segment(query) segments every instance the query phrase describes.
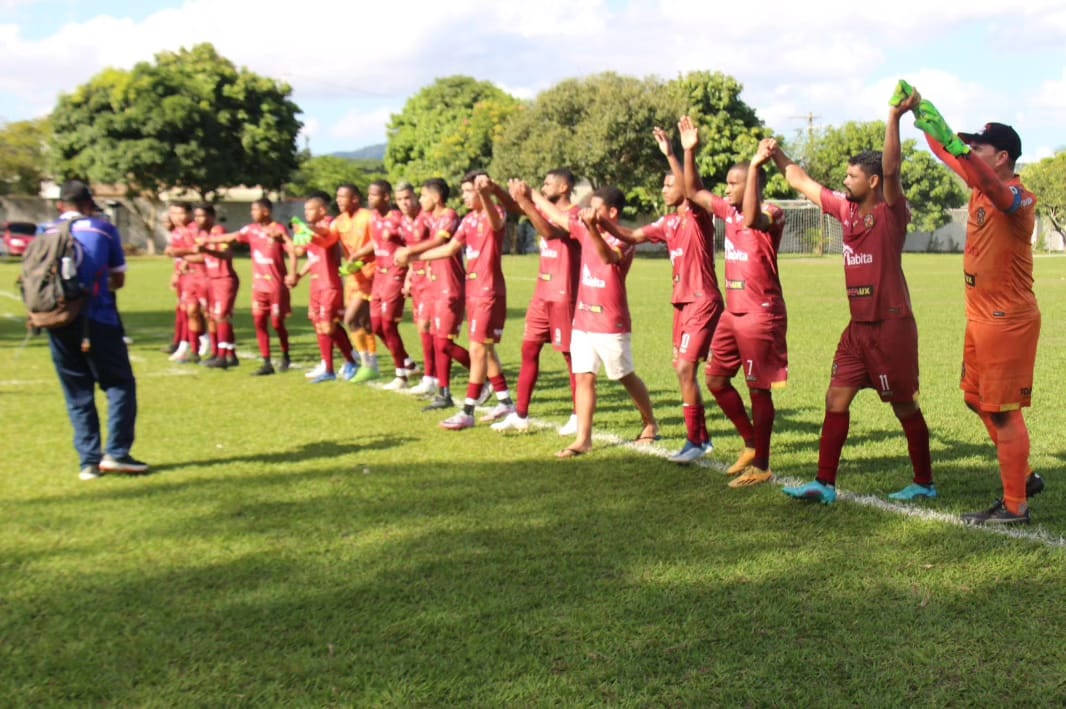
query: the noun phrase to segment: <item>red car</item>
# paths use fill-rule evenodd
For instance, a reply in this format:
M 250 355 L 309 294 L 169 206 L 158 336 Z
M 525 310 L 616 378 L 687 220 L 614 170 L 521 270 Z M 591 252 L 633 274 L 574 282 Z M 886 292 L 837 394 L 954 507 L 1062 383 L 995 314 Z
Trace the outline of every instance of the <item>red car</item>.
M 25 250 L 34 238 L 37 232 L 37 224 L 30 222 L 7 222 L 4 226 L 3 239 L 5 250 L 10 256 L 22 256 Z

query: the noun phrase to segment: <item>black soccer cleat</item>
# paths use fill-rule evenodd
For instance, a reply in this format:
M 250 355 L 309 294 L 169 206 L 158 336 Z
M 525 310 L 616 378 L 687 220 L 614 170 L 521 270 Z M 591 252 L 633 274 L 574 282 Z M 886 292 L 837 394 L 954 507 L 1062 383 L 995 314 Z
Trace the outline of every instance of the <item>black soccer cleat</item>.
M 1010 512 L 1001 500 L 997 500 L 991 507 L 983 511 L 960 515 L 964 524 L 977 525 L 993 525 L 997 526 L 1021 524 L 1030 524 L 1031 520 L 1028 508 L 1021 514 L 1017 514 Z
M 253 376 L 260 376 L 271 375 L 275 373 L 275 370 L 270 360 L 265 360 L 259 369 L 253 372 Z
M 437 396 L 433 401 L 422 409 L 423 412 L 428 412 L 441 410 L 455 408 L 454 402 L 451 396 Z

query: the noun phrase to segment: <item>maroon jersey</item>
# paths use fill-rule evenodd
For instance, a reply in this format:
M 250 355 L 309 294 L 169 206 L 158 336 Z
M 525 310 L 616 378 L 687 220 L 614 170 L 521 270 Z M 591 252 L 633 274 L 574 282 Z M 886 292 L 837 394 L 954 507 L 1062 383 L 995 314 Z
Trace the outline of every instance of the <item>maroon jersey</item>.
M 714 226 L 710 215 L 700 207 L 694 206 L 662 217 L 655 222 L 640 229 L 649 242 L 666 244 L 671 262 L 673 286 L 672 304 L 682 304 L 705 300 L 722 301 L 714 269 Z
M 786 313 L 779 275 L 777 256 L 785 223 L 785 214 L 777 205 L 763 204 L 763 212 L 769 221 L 769 230 L 763 231 L 744 227 L 744 218 L 740 211 L 721 198 L 714 197 L 712 205 L 714 214 L 725 222 L 725 280 L 727 309 L 732 313 L 763 312 L 777 314 Z
M 233 267 L 231 258 L 225 258 L 213 255 L 210 251 L 205 251 L 203 254 L 208 277 L 213 279 L 220 278 L 235 278 L 236 274 Z M 221 226 L 215 225 L 208 233 L 201 232 L 200 236 L 211 235 L 220 235 L 226 232 Z M 228 250 L 228 244 L 215 244 L 210 246 L 211 249 L 219 252 Z
M 871 213 L 864 216 L 859 214 L 859 205 L 848 201 L 844 195 L 822 188 L 821 201 L 823 211 L 841 222 L 843 229 L 843 255 L 845 267 L 845 280 L 852 320 L 862 322 L 871 322 L 912 316 L 908 287 L 902 269 L 902 253 L 910 211 L 905 199 L 900 198 L 893 207 L 882 201 L 876 205 Z
M 402 227 L 402 213 L 396 209 L 391 209 L 384 215 L 372 210 L 369 225 L 369 235 L 373 245 L 376 268 L 372 288 L 373 297 L 383 299 L 395 297 L 401 293 L 407 270 L 406 266 L 402 267 L 395 265 L 394 256 L 397 249 L 405 246 Z
M 190 222 L 189 224 L 176 227 L 171 230 L 169 237 L 169 245 L 176 249 L 196 249 L 195 238 L 198 231 L 194 222 Z M 183 274 L 186 270 L 186 260 L 182 257 L 174 257 L 175 272 Z
M 420 211 L 416 216 L 412 218 L 405 214 L 402 217 L 400 227 L 404 243 L 408 246 L 413 246 L 426 240 L 431 236 L 428 217 L 426 213 Z M 411 289 L 413 293 L 418 293 L 428 282 L 428 264 L 416 260 L 409 263 Z
M 484 210 L 469 213 L 463 217 L 455 236 L 465 247 L 466 265 L 466 297 L 468 301 L 485 298 L 505 297 L 506 289 L 502 267 L 502 245 L 505 232 L 504 228 L 493 230 L 488 214 Z M 504 211 L 497 207 L 492 207 L 497 209 L 502 216 Z
M 263 293 L 276 293 L 284 288 L 284 279 L 287 273 L 286 259 L 287 255 L 282 242 L 275 239 L 269 232 L 275 229 L 288 233 L 284 226 L 276 222 L 265 225 L 255 223 L 244 226 L 238 233 L 238 241 L 249 245 L 253 269 L 253 291 Z
M 309 275 L 311 280 L 310 291 L 315 292 L 329 289 L 340 291 L 342 287 L 339 272 L 341 256 L 341 249 L 338 235 L 331 231 L 329 237 L 323 237 L 316 234 L 306 248 L 306 257 L 310 266 Z M 328 230 L 333 218 L 326 216 L 314 225 L 320 228 Z
M 577 285 L 580 269 L 580 245 L 570 234 L 560 238 L 546 239 L 539 235 L 539 250 L 540 254 L 538 280 L 535 289 L 534 298 L 548 302 L 561 302 L 572 303 L 576 297 Z M 568 212 L 570 217 L 578 216 L 581 208 L 575 205 Z M 551 220 L 542 213 L 546 220 Z
M 450 257 L 429 262 L 428 276 L 431 284 L 427 292 L 431 300 L 438 298 L 445 300 L 453 298 L 464 298 L 465 270 L 462 252 L 461 250 Z M 430 238 L 452 239 L 459 225 L 458 214 L 452 208 L 446 208 L 438 215 L 426 215 Z
M 591 333 L 625 334 L 631 332 L 631 321 L 627 298 L 625 280 L 634 257 L 634 247 L 604 232 L 603 237 L 608 246 L 621 254 L 621 259 L 613 264 L 605 262 L 599 257 L 585 224 L 575 215 L 570 216 L 570 235 L 579 242 L 581 248 L 580 273 L 578 284 L 573 329 Z

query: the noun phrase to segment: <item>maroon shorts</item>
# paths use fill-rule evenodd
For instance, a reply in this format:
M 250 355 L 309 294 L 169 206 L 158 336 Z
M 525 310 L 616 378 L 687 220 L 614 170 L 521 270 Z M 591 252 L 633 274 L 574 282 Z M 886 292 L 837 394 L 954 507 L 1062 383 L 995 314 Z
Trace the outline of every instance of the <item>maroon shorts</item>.
M 181 276 L 179 283 L 179 296 L 181 304 L 187 308 L 197 306 L 206 310 L 209 297 L 209 280 L 206 275 L 195 273 L 188 273 Z
M 719 322 L 711 344 L 712 357 L 707 367 L 707 375 L 731 378 L 742 368 L 749 389 L 770 389 L 784 387 L 787 382 L 788 370 L 787 341 L 787 315 L 756 312 L 737 315 L 726 311 Z
M 884 402 L 905 403 L 916 401 L 919 390 L 918 335 L 915 320 L 910 317 L 872 322 L 851 322 L 842 334 L 834 358 L 830 387 L 874 388 Z
M 382 298 L 374 296 L 371 301 L 371 318 L 387 321 L 398 322 L 402 320 L 404 308 L 405 299 L 402 294 L 396 294 L 388 297 Z
M 574 312 L 574 303 L 565 301 L 548 301 L 535 297 L 531 302 L 527 311 L 523 340 L 541 343 L 551 343 L 555 350 L 561 352 L 569 352 Z
M 467 300 L 467 305 L 470 341 L 484 344 L 500 343 L 506 319 L 506 300 L 504 296 L 494 298 L 482 298 Z
M 722 302 L 718 300 L 702 300 L 689 303 L 674 305 L 673 336 L 673 359 L 695 363 L 707 359 L 712 339 L 722 313 Z
M 432 319 L 432 306 L 430 294 L 428 290 L 428 282 L 421 278 L 412 288 L 411 295 L 411 303 L 413 319 L 415 323 L 426 322 Z
M 438 338 L 456 338 L 459 334 L 464 315 L 464 300 L 460 298 L 437 298 L 430 303 L 432 316 L 431 323 L 431 333 Z
M 253 290 L 252 297 L 252 309 L 253 315 L 260 312 L 267 312 L 273 317 L 288 317 L 291 313 L 290 291 L 287 287 L 281 286 L 273 290 Z
M 218 320 L 232 318 L 234 311 L 234 307 L 239 286 L 239 281 L 236 277 L 209 278 L 210 308 L 210 314 L 213 319 Z
M 311 290 L 308 316 L 312 323 L 331 323 L 344 318 L 343 289 L 324 288 L 317 290 Z

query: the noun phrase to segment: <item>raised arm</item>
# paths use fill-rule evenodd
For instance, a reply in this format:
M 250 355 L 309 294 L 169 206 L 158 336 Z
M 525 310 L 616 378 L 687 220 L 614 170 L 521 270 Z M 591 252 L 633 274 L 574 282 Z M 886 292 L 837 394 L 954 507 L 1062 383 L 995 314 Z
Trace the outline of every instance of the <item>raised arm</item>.
M 531 191 L 531 198 L 538 209 L 547 216 L 551 223 L 565 230 L 569 231 L 570 217 L 568 213 L 560 209 L 537 191 Z
M 606 221 L 597 221 L 597 226 L 607 232 L 624 242 L 633 245 L 644 243 L 648 238 L 644 227 L 640 227 L 635 229 L 630 229 L 617 223 Z
M 683 181 L 686 199 L 709 212 L 713 210 L 713 194 L 704 188 L 695 161 L 695 153 L 699 143 L 698 129 L 689 116 L 682 116 L 678 124 L 681 143 L 684 153 Z
M 763 167 L 771 158 L 773 148 L 772 139 L 764 139 L 760 142 L 747 171 L 746 182 L 742 207 L 745 227 L 766 231 L 769 225 L 769 219 L 762 211 L 762 201 L 761 186 L 759 178 Z
M 581 211 L 581 219 L 587 228 L 592 246 L 601 260 L 607 263 L 616 264 L 621 260 L 621 253 L 617 250 L 610 247 L 603 238 L 602 234 L 599 227 L 601 223 L 597 218 L 595 210 L 590 208 L 586 208 Z
M 567 224 L 567 228 L 563 228 L 546 219 L 537 209 L 532 196 L 533 191 L 527 183 L 519 179 L 510 179 L 508 185 L 511 199 L 530 221 L 538 233 L 545 239 L 565 238 L 569 233 L 568 228 L 569 220 Z
M 653 130 L 653 136 L 658 147 L 666 158 L 674 178 L 678 185 L 684 184 L 684 171 L 681 164 L 673 153 L 671 139 L 661 127 L 655 127 Z
M 821 184 L 811 178 L 804 169 L 789 158 L 783 151 L 774 139 L 770 139 L 773 159 L 777 168 L 785 177 L 791 187 L 802 194 L 821 209 L 821 193 L 824 188 Z
M 498 231 L 504 227 L 505 219 L 505 215 L 501 214 L 494 199 L 495 188 L 494 184 L 487 175 L 479 175 L 475 178 L 474 187 L 478 193 L 482 203 L 483 208 L 488 216 L 491 227 L 494 231 Z
M 902 116 L 909 111 L 915 110 L 921 99 L 917 91 L 913 91 L 908 95 L 897 101 L 894 97 L 889 110 L 882 156 L 883 186 L 883 193 L 885 201 L 891 206 L 895 205 L 904 196 L 901 178 L 901 145 L 899 129 L 899 123 Z

